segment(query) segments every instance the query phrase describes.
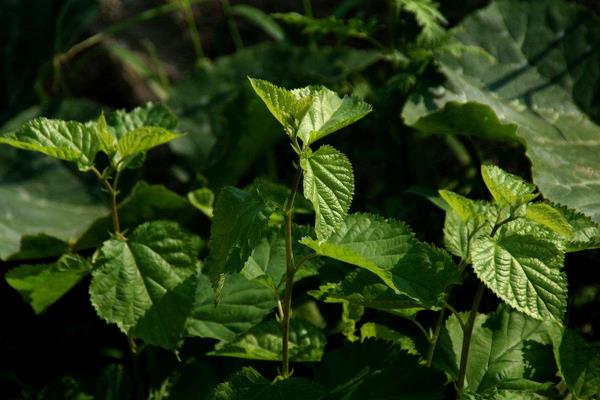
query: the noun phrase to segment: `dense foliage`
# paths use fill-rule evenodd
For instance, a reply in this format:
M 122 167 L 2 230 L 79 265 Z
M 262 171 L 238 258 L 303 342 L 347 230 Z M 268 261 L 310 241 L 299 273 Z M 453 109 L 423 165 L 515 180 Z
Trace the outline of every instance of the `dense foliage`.
M 6 36 L 0 138 L 0 257 L 3 273 L 2 299 L 10 314 L 0 334 L 2 397 L 53 399 L 274 399 L 345 400 L 374 399 L 595 399 L 600 397 L 600 274 L 596 267 L 600 245 L 600 23 L 591 9 L 561 0 L 496 0 L 488 4 L 418 0 L 303 2 L 303 11 L 283 2 L 274 9 L 249 2 L 175 0 L 125 16 L 125 2 L 72 0 L 51 2 L 41 1 L 0 4 Z M 186 50 L 175 56 L 181 45 L 168 39 L 175 28 Z M 219 22 L 203 26 L 204 13 Z M 142 30 L 152 23 L 158 34 Z

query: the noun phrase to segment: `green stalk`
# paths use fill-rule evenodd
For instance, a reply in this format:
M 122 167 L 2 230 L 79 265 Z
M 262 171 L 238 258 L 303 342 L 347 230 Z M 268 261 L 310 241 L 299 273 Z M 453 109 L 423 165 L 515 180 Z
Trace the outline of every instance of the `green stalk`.
M 92 170 L 109 194 L 112 220 L 114 233 L 118 236 L 123 237 L 121 230 L 117 199 L 118 193 L 117 188 L 120 176 L 120 172 L 116 172 L 112 185 L 106 176 L 101 173 L 94 167 L 90 170 Z M 136 399 L 141 400 L 144 398 L 144 386 L 142 372 L 138 357 L 137 356 L 137 346 L 134 337 L 127 335 L 128 347 L 129 348 L 132 365 L 135 385 Z
M 466 331 L 463 332 L 463 338 L 458 379 L 457 388 L 459 393 L 461 393 L 464 387 L 464 382 L 465 378 L 471 339 L 475 321 L 481 301 L 484 292 L 485 286 L 480 280 L 474 297 L 472 306 L 466 326 Z
M 236 50 L 240 50 L 244 46 L 239 30 L 235 21 L 232 14 L 230 5 L 229 0 L 221 0 L 222 7 L 234 45 Z
M 294 263 L 292 236 L 292 221 L 294 200 L 298 190 L 302 174 L 300 166 L 298 164 L 296 176 L 293 183 L 292 190 L 288 198 L 284 209 L 285 217 L 285 233 L 286 255 L 286 265 L 285 288 L 282 310 L 282 364 L 281 377 L 285 379 L 290 376 L 289 361 L 289 329 L 291 314 L 291 307 L 293 284 L 293 280 L 296 269 Z
M 435 350 L 443 324 L 445 317 L 446 313 L 446 309 L 444 307 L 440 312 L 437 319 L 435 329 L 434 327 L 434 332 L 430 340 L 430 341 L 426 358 L 426 363 L 427 367 L 431 367 L 434 354 Z
M 191 6 L 190 0 L 180 0 L 180 7 L 184 14 L 189 33 L 191 38 L 196 56 L 196 63 L 199 64 L 205 59 L 204 53 L 200 37 Z

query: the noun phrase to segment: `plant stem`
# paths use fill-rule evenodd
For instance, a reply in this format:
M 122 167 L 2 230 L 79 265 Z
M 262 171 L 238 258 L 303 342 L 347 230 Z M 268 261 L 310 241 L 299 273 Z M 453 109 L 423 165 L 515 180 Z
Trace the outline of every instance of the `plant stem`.
M 116 172 L 112 185 L 109 180 L 106 176 L 105 176 L 96 168 L 92 166 L 91 170 L 96 175 L 100 182 L 106 189 L 110 197 L 111 213 L 114 233 L 119 236 L 123 236 L 121 231 L 117 200 L 118 192 L 117 188 L 120 177 L 120 171 Z M 134 337 L 127 335 L 128 346 L 132 364 L 135 387 L 136 398 L 139 400 L 143 400 L 145 392 L 142 372 L 137 353 L 137 346 Z
M 460 366 L 457 387 L 459 394 L 463 390 L 469 351 L 470 347 L 470 343 L 475 321 L 481 301 L 485 289 L 485 285 L 480 281 L 477 288 L 473 301 L 472 307 L 470 312 L 465 331 L 463 333 L 463 338 L 460 362 Z
M 196 63 L 199 64 L 203 61 L 205 57 L 200 37 L 196 23 L 194 17 L 192 8 L 189 0 L 180 0 L 180 6 L 183 13 L 185 17 L 188 29 L 193 45 L 196 56 Z
M 311 0 L 303 0 L 303 3 L 304 13 L 306 17 L 313 18 L 313 12 L 312 7 Z
M 236 50 L 240 50 L 244 46 L 243 41 L 232 13 L 230 4 L 228 0 L 221 0 L 222 7 L 234 45 Z
M 426 366 L 431 367 L 434 354 L 437 343 L 445 317 L 446 313 L 446 309 L 442 308 L 439 313 L 433 335 L 430 340 L 429 346 L 426 359 Z
M 293 183 L 292 190 L 288 198 L 284 209 L 285 219 L 286 268 L 285 287 L 282 315 L 283 313 L 282 324 L 282 364 L 281 377 L 286 378 L 290 377 L 289 362 L 289 329 L 291 313 L 291 308 L 293 281 L 295 270 L 292 240 L 292 215 L 293 206 L 296 194 L 298 190 L 302 174 L 300 166 L 298 164 L 296 176 Z

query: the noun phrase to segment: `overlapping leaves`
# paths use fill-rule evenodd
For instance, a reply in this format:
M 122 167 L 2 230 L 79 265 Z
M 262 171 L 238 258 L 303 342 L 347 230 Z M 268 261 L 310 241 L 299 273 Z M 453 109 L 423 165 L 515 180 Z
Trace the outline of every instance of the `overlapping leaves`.
M 361 267 L 377 275 L 384 283 L 398 294 L 403 294 L 428 307 L 443 305 L 445 289 L 459 280 L 458 270 L 447 253 L 442 250 L 416 240 L 407 226 L 398 221 L 384 219 L 378 216 L 367 214 L 352 214 L 347 217 L 329 238 L 319 241 L 308 238 L 303 239 L 302 243 L 312 248 L 318 254 Z
M 17 148 L 39 152 L 55 158 L 75 163 L 81 171 L 88 171 L 94 167 L 95 158 L 98 152 L 102 151 L 110 157 L 113 165 L 119 169 L 125 168 L 136 156 L 144 154 L 152 148 L 181 136 L 181 134 L 169 131 L 175 126 L 176 120 L 164 106 L 156 106 L 149 104 L 144 107 L 137 108 L 128 113 L 118 111 L 112 119 L 114 126 L 108 125 L 103 115 L 98 120 L 85 123 L 41 118 L 37 118 L 27 122 L 17 130 L 4 133 L 0 136 L 0 142 Z
M 528 393 L 549 391 L 555 383 L 555 366 L 552 349 L 551 323 L 538 321 L 518 312 L 509 310 L 502 306 L 498 312 L 487 315 L 478 315 L 475 321 L 465 379 L 465 391 L 485 395 L 493 395 L 496 391 L 511 390 Z M 466 320 L 467 314 L 452 315 L 447 321 L 440 340 L 440 350 L 433 363 L 457 379 L 463 336 L 463 331 L 459 318 Z

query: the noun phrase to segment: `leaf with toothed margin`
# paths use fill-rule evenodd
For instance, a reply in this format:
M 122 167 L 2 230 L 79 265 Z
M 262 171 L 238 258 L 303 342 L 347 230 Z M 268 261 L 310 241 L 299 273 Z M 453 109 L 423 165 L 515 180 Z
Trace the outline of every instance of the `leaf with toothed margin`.
M 315 212 L 315 230 L 318 239 L 323 240 L 327 238 L 345 218 L 350 207 L 354 191 L 354 177 L 351 163 L 344 154 L 330 146 L 324 144 L 316 152 L 304 156 L 301 160 L 301 167 L 304 173 L 304 195 L 313 205 Z
M 141 338 L 144 342 L 168 348 L 175 348 L 183 338 L 187 317 L 193 305 L 199 267 L 197 256 L 200 245 L 199 238 L 182 231 L 176 223 L 163 221 L 156 221 L 143 224 L 136 228 L 128 238 L 116 238 L 106 241 L 100 249 L 90 287 L 90 299 L 99 316 L 110 323 L 115 323 L 125 334 Z
M 408 227 L 400 221 L 390 220 L 371 214 L 352 214 L 347 217 L 326 240 L 316 240 L 309 238 L 304 238 L 301 243 L 313 249 L 317 254 L 358 266 L 375 274 L 389 287 L 397 293 L 412 298 L 422 306 L 435 308 L 443 304 L 446 288 L 459 281 L 459 271 L 447 252 L 416 240 Z
M 215 293 L 207 276 L 200 274 L 197 282 L 196 293 L 194 297 L 194 304 L 186 322 L 186 332 L 187 336 L 217 339 L 223 341 L 233 340 L 236 336 L 245 332 L 257 324 L 276 307 L 275 298 L 272 289 L 265 287 L 257 282 L 249 281 L 239 274 L 230 274 L 225 281 L 221 293 L 221 300 L 217 303 L 215 297 Z
M 282 345 L 281 336 L 281 324 L 272 318 L 255 326 L 244 334 L 232 340 L 217 344 L 214 351 L 210 352 L 209 355 L 231 357 L 256 360 L 277 361 L 281 360 Z M 291 361 L 302 362 L 315 362 L 320 361 L 327 341 L 325 335 L 316 327 L 303 319 L 292 319 L 290 323 L 289 340 L 289 355 Z
M 476 314 L 465 378 L 465 390 L 483 395 L 493 393 L 497 390 L 514 390 L 518 392 L 527 392 L 531 390 L 546 390 L 556 384 L 556 366 L 553 359 L 552 342 L 552 333 L 556 325 L 555 323 L 538 321 L 506 306 L 500 306 L 498 311 L 487 315 Z M 459 373 L 463 336 L 463 330 L 460 320 L 467 321 L 468 313 L 462 313 L 448 317 L 439 338 L 438 347 L 433 360 L 433 365 L 449 374 L 453 379 L 457 379 Z
M 0 142 L 17 148 L 39 152 L 58 159 L 76 163 L 80 170 L 85 171 L 90 170 L 94 165 L 95 156 L 100 150 L 100 141 L 95 123 L 84 123 L 43 118 L 37 118 L 23 124 L 20 129 L 0 135 Z
M 535 185 L 527 182 L 515 175 L 509 173 L 496 166 L 490 165 L 481 165 L 481 174 L 486 186 L 492 195 L 496 203 L 501 206 L 507 205 L 513 208 L 526 204 L 536 198 L 537 194 L 534 193 L 536 189 Z
M 225 382 L 219 384 L 208 398 L 210 400 L 304 400 L 308 399 L 313 400 L 324 400 L 324 390 L 318 383 L 304 378 L 291 377 L 283 380 L 278 380 L 272 381 L 264 377 L 258 372 L 250 367 L 244 367 L 238 372 L 229 377 Z
M 536 319 L 562 321 L 566 309 L 567 291 L 567 282 L 565 273 L 561 270 L 564 262 L 564 254 L 561 248 L 557 247 L 557 243 L 544 238 L 535 231 L 526 231 L 536 228 L 522 224 L 519 220 L 502 226 L 494 237 L 484 236 L 474 238 L 471 250 L 471 259 L 475 273 L 492 291 L 508 304 L 520 311 Z
M 268 226 L 271 210 L 254 190 L 249 192 L 229 186 L 222 189 L 216 200 L 211 228 L 210 252 L 205 265 L 207 273 L 214 279 L 220 275 L 240 272 L 257 244 L 268 232 Z

